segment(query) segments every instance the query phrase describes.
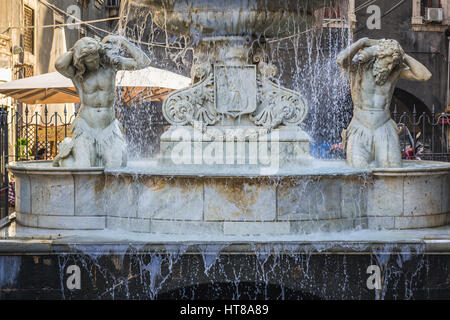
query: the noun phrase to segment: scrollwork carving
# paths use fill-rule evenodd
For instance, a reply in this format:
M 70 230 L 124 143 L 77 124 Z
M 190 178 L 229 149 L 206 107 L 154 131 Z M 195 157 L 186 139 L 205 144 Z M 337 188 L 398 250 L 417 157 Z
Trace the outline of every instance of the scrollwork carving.
M 264 62 L 262 56 L 255 55 L 252 60 L 258 64 L 256 80 L 256 92 L 251 94 L 252 97 L 256 94 L 256 111 L 240 110 L 241 114 L 249 117 L 256 125 L 271 129 L 275 128 L 280 125 L 299 125 L 307 115 L 307 105 L 305 100 L 299 93 L 282 87 L 270 80 L 276 76 L 278 69 L 272 64 Z M 193 66 L 191 73 L 194 83 L 191 87 L 173 92 L 165 100 L 162 108 L 164 117 L 173 125 L 191 125 L 195 122 L 200 122 L 207 126 L 216 124 L 226 113 L 217 107 L 215 99 L 215 80 L 214 68 L 208 63 L 200 63 Z M 223 107 L 237 107 L 225 99 L 227 104 Z M 228 92 L 221 93 L 221 97 L 227 97 Z M 247 81 L 255 81 L 255 78 L 247 77 Z M 219 84 L 219 89 L 224 86 Z M 248 107 L 248 103 L 243 105 Z
M 186 89 L 176 91 L 171 93 L 165 100 L 162 108 L 163 114 L 167 121 L 173 125 L 180 125 L 193 124 L 194 121 L 199 121 L 209 125 L 215 124 L 219 119 L 214 107 L 214 77 L 209 64 L 200 64 L 193 67 L 192 73 L 197 82 L 192 86 Z
M 307 106 L 306 101 L 299 93 L 282 87 L 272 82 L 264 76 L 260 75 L 257 80 L 258 84 L 258 109 L 250 115 L 250 119 L 257 125 L 260 125 L 272 129 L 280 125 L 298 125 L 303 121 L 307 114 Z

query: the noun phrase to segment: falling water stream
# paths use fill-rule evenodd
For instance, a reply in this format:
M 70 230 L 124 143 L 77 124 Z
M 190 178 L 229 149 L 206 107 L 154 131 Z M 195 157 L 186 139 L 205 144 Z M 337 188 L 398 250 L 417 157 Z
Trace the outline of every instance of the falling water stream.
M 162 235 L 160 241 L 133 241 L 100 245 L 96 244 L 54 243 L 54 255 L 48 255 L 48 265 L 42 267 L 42 273 L 56 271 L 59 280 L 50 286 L 49 297 L 96 299 L 324 299 L 408 299 L 428 297 L 432 294 L 423 289 L 425 280 L 433 277 L 432 267 L 435 256 L 425 254 L 424 243 L 416 242 L 407 243 L 348 241 L 327 241 L 323 235 L 327 230 L 320 230 L 315 234 L 305 233 L 296 238 L 245 237 L 239 240 L 225 238 L 211 241 L 205 236 L 203 241 L 190 241 L 177 235 L 173 240 L 167 235 Z M 301 94 L 307 99 L 309 112 L 302 126 L 317 145 L 339 143 L 341 130 L 349 123 L 352 108 L 349 83 L 336 64 L 336 55 L 352 41 L 347 19 L 342 18 L 336 21 L 338 28 L 311 27 L 305 31 L 298 26 L 298 36 L 268 39 L 264 46 L 269 59 L 279 70 L 276 82 Z M 122 176 L 137 180 L 143 175 L 162 174 L 168 179 L 181 174 L 195 174 L 195 167 L 179 169 L 175 166 L 158 167 L 155 157 L 159 151 L 159 138 L 168 124 L 161 115 L 161 103 L 145 101 L 138 96 L 129 102 L 118 101 L 116 111 L 125 128 L 130 156 L 128 168 L 108 172 L 112 176 Z M 193 60 L 193 47 L 200 41 L 195 34 L 183 37 L 169 34 L 151 22 L 153 17 L 149 8 L 130 6 L 125 21 L 117 32 L 146 48 L 154 66 L 188 76 Z M 315 178 L 298 180 L 293 192 L 299 198 L 307 199 L 301 213 L 310 215 L 310 221 L 319 221 L 314 211 L 318 207 L 327 212 L 327 200 L 317 184 L 310 184 Z M 26 278 L 24 266 L 32 265 L 31 257 L 0 256 L 0 288 L 14 287 Z M 311 168 L 303 168 L 302 174 L 350 175 L 356 173 L 344 164 L 315 161 Z M 360 172 L 357 194 L 351 204 L 358 217 L 363 211 L 358 197 L 364 198 L 370 179 L 368 173 Z M 372 290 L 366 286 L 369 265 L 377 265 L 381 271 L 381 288 Z M 73 264 L 81 269 L 81 289 L 68 289 L 69 275 L 67 270 Z M 239 167 L 232 174 L 257 179 L 258 175 L 251 168 Z M 286 168 L 277 176 L 271 177 L 273 185 L 279 183 L 281 178 L 296 172 L 296 168 Z M 204 168 L 203 175 L 230 174 L 229 170 L 209 172 Z M 124 190 L 122 194 L 124 198 L 132 196 L 132 191 Z M 341 12 L 346 12 L 347 2 L 341 3 Z M 11 292 L 3 290 L 0 294 L 6 296 Z M 363 225 L 353 225 L 357 232 Z M 447 265 L 438 270 L 450 271 Z

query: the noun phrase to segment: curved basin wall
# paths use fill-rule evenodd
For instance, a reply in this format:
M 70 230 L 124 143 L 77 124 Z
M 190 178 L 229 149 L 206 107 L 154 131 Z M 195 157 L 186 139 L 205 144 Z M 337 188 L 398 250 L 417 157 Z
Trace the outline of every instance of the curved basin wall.
M 16 208 L 17 220 L 21 225 L 33 227 L 56 229 L 104 229 L 106 225 L 103 194 L 104 188 L 104 173 L 102 168 L 75 170 L 39 167 L 35 165 L 31 168 L 20 165 L 10 169 L 13 173 L 15 178 Z
M 16 210 L 18 223 L 25 226 L 42 228 L 83 230 L 124 229 L 135 232 L 189 234 L 292 234 L 319 231 L 337 231 L 359 227 L 394 229 L 426 228 L 444 225 L 449 222 L 450 165 L 446 164 L 441 166 L 395 170 L 391 169 L 374 171 L 370 174 L 320 175 L 271 177 L 235 177 L 147 175 L 113 174 L 100 168 L 70 170 L 49 167 L 48 161 L 37 164 L 21 164 L 9 166 L 16 178 Z

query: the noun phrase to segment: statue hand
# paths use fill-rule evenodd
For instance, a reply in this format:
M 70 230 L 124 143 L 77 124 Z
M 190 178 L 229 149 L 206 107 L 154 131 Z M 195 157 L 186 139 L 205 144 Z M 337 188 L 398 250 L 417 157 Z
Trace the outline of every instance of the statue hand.
M 380 40 L 370 39 L 368 41 L 368 46 L 374 46 L 378 45 L 379 41 Z
M 376 48 L 372 46 L 368 46 L 359 50 L 357 60 L 358 58 L 359 63 L 364 63 L 372 59 L 372 57 L 374 57 L 376 53 Z
M 122 37 L 115 35 L 109 34 L 111 35 L 109 35 L 102 39 L 102 43 L 106 44 L 108 43 L 115 44 L 119 44 L 121 42 L 122 38 Z
M 372 39 L 367 38 L 369 37 L 364 37 L 359 40 L 364 47 L 369 47 L 374 46 L 378 44 L 378 40 Z

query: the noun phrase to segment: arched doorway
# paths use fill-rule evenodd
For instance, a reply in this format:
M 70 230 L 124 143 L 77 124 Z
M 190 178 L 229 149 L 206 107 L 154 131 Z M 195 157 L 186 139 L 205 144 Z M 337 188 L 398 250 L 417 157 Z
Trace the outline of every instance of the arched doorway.
M 399 117 L 405 113 L 411 118 L 415 109 L 417 117 L 425 113 L 430 117 L 431 117 L 432 110 L 427 107 L 424 102 L 412 94 L 402 89 L 396 88 L 393 95 L 390 108 L 392 115 L 396 108 L 398 117 Z

